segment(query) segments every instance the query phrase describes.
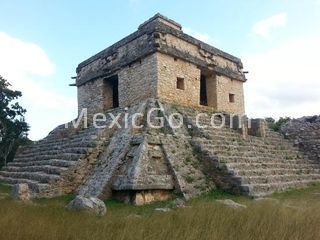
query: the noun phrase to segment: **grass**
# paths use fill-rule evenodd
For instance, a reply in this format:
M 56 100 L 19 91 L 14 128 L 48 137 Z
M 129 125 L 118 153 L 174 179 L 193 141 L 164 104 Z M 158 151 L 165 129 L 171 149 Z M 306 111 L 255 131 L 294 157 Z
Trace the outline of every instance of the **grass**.
M 4 193 L 7 194 L 11 192 L 11 188 L 10 187 L 6 185 L 0 184 L 0 193 Z
M 195 182 L 194 181 L 194 177 L 193 177 L 189 175 L 185 177 L 185 180 L 189 183 Z
M 50 199 L 40 199 L 27 204 L 20 203 L 8 198 L 0 201 L 0 239 L 12 240 L 29 239 L 63 240 L 84 239 L 171 239 L 228 239 L 263 239 L 267 240 L 274 239 L 288 239 L 292 240 L 301 239 L 320 239 L 320 188 L 320 184 L 301 190 L 290 190 L 286 192 L 274 194 L 271 200 L 255 201 L 248 198 L 231 195 L 219 190 L 216 190 L 201 197 L 193 199 L 187 202 L 190 207 L 173 210 L 167 213 L 156 213 L 153 208 L 169 206 L 171 202 L 158 202 L 140 207 L 128 205 L 115 201 L 107 201 L 108 212 L 106 216 L 99 217 L 82 212 L 75 212 L 65 211 L 64 206 L 75 196 L 66 196 Z M 215 199 L 232 199 L 248 206 L 247 209 L 231 209 L 220 204 Z M 0 193 L 7 192 L 11 189 L 0 185 Z

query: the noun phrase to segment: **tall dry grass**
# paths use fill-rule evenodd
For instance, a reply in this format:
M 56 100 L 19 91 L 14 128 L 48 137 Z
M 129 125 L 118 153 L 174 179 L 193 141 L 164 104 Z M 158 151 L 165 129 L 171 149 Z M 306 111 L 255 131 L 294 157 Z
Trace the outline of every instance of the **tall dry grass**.
M 209 197 L 200 198 L 190 202 L 191 207 L 176 210 L 166 213 L 156 213 L 152 210 L 167 203 L 158 203 L 143 207 L 130 206 L 108 202 L 109 207 L 107 215 L 103 217 L 97 217 L 86 213 L 65 211 L 64 206 L 69 199 L 62 198 L 51 200 L 40 200 L 30 204 L 22 204 L 8 199 L 0 201 L 0 239 L 12 240 L 27 239 L 65 240 L 100 239 L 177 239 L 220 239 L 257 239 L 261 240 L 284 239 L 292 240 L 299 239 L 320 239 L 320 195 L 315 194 L 320 188 L 310 191 L 273 197 L 278 200 L 257 201 L 241 198 L 234 199 L 247 205 L 248 209 L 231 209 L 222 205 Z

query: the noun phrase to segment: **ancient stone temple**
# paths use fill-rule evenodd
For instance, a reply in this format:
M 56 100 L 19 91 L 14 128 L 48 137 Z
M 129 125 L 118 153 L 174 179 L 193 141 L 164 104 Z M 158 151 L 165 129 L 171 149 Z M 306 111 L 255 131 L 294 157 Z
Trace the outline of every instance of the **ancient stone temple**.
M 183 33 L 181 25 L 157 13 L 157 15 L 140 25 L 137 31 L 83 62 L 77 67 L 77 79 L 79 110 L 86 108 L 92 112 L 102 112 L 115 107 L 124 107 L 149 98 L 157 98 L 189 106 L 206 106 L 216 111 L 244 113 L 244 105 L 243 84 L 246 80 L 242 70 L 241 60 L 229 54 L 224 52 Z
M 158 14 L 139 26 L 137 31 L 83 62 L 77 68 L 76 86 L 78 91 L 79 117 L 75 120 L 82 124 L 74 127 L 71 123 L 61 125 L 51 131 L 47 137 L 29 146 L 20 148 L 14 160 L 0 171 L 0 181 L 7 184 L 27 183 L 33 197 L 48 197 L 71 193 L 103 199 L 114 198 L 139 205 L 156 200 L 163 200 L 177 195 L 186 198 L 194 197 L 218 187 L 226 191 L 255 197 L 263 196 L 292 187 L 302 187 L 320 180 L 320 168 L 319 159 L 305 153 L 304 148 L 295 147 L 292 141 L 267 128 L 263 120 L 256 119 L 251 121 L 245 117 L 243 86 L 246 79 L 239 59 L 183 33 L 181 25 L 159 14 Z M 96 113 L 104 114 L 104 120 L 97 125 L 92 119 L 86 125 L 81 116 L 86 108 L 90 120 Z M 153 123 L 163 123 L 160 128 L 147 124 L 151 119 Z M 233 114 L 242 114 L 234 118 Z

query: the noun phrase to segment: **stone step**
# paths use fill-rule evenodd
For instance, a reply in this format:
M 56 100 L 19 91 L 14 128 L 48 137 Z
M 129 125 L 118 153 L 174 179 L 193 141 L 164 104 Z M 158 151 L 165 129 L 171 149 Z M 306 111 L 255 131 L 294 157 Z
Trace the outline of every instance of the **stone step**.
M 19 167 L 9 166 L 2 168 L 2 171 L 11 172 L 43 172 L 47 174 L 53 174 L 60 175 L 62 172 L 67 170 L 69 168 L 63 167 L 59 167 L 48 165 L 41 165 L 39 166 L 31 166 Z
M 219 149 L 224 150 L 234 150 L 245 151 L 249 150 L 262 151 L 266 151 L 273 150 L 282 151 L 283 149 L 282 147 L 271 145 L 259 145 L 252 143 L 253 144 L 247 143 L 232 142 L 228 144 L 224 142 L 210 142 L 206 141 L 202 143 L 201 144 L 209 148 Z M 291 152 L 300 153 L 298 149 L 294 148 L 290 148 L 290 150 Z
M 254 144 L 262 146 L 266 146 L 271 145 L 280 149 L 290 148 L 294 148 L 292 143 L 280 138 L 276 140 L 274 140 L 267 138 L 255 137 L 249 136 L 249 138 L 244 140 L 243 143 L 246 144 L 244 143 Z
M 233 170 L 239 170 L 252 169 L 250 170 L 257 169 L 272 169 L 276 168 L 283 169 L 320 169 L 319 164 L 310 163 L 306 164 L 294 164 L 274 163 L 226 163 L 225 166 L 227 166 L 228 169 Z
M 21 157 L 17 156 L 14 161 L 17 162 L 24 162 L 35 161 L 46 160 L 57 159 L 61 159 L 71 161 L 76 161 L 85 156 L 85 154 L 71 153 L 58 153 L 60 154 L 48 155 L 38 155 L 30 157 Z
M 302 168 L 300 169 L 280 168 L 273 168 L 275 169 L 269 168 L 271 169 L 256 169 L 250 170 L 252 169 L 240 170 L 234 170 L 233 173 L 237 176 L 256 176 L 275 175 L 295 174 L 320 174 L 320 168 L 316 169 L 311 168 L 307 169 Z
M 264 153 L 260 153 L 253 151 L 248 151 L 244 152 L 238 151 L 215 150 L 209 149 L 202 149 L 202 151 L 204 151 L 211 155 L 216 156 L 227 156 L 231 157 L 236 158 L 239 156 L 247 158 L 263 157 L 273 159 L 286 159 L 291 160 L 289 159 L 294 159 L 298 158 L 296 154 L 292 154 L 284 152 L 278 152 L 280 153 L 274 152 Z
M 61 149 L 45 150 L 43 150 L 41 149 L 28 152 L 23 152 L 17 156 L 18 158 L 31 157 L 35 155 L 43 155 L 41 154 L 48 155 L 56 155 L 60 153 L 71 153 L 84 154 L 88 152 L 92 151 L 93 148 L 75 147 L 70 148 L 68 147 L 62 147 Z
M 224 133 L 228 135 L 235 136 L 238 134 L 239 134 L 239 130 L 235 130 L 231 128 L 229 127 L 231 126 L 223 126 L 219 124 L 221 123 L 216 123 L 216 125 L 210 125 L 212 124 L 207 125 L 206 123 L 200 123 L 199 128 L 201 130 L 207 132 L 211 134 L 220 134 Z M 194 126 L 192 127 L 198 128 L 198 127 L 194 121 L 193 123 L 190 123 Z
M 291 181 L 319 180 L 320 182 L 320 174 L 287 174 L 283 175 L 274 175 L 254 176 L 236 176 L 236 178 L 240 180 L 241 184 L 259 184 L 274 183 L 293 182 Z
M 308 145 L 310 143 L 314 144 L 318 144 L 319 146 L 320 142 L 320 139 L 315 138 L 311 138 L 309 137 L 311 136 L 307 136 L 310 138 L 302 139 L 304 140 L 302 141 Z
M 61 136 L 55 135 L 48 137 L 45 138 L 34 143 L 40 144 L 43 143 L 48 144 L 46 143 L 58 142 L 62 142 L 72 140 L 76 140 L 90 138 L 99 134 L 101 130 L 97 131 L 90 131 L 82 133 L 71 133 L 65 136 Z
M 187 117 L 189 121 L 196 125 L 197 121 L 198 123 L 198 124 L 210 127 L 221 128 L 230 128 L 231 130 L 229 123 L 226 121 L 223 122 L 219 117 L 215 117 L 212 119 L 211 120 L 211 116 L 208 118 L 201 116 L 197 118 L 197 116 L 189 118 Z
M 78 162 L 76 161 L 70 161 L 58 159 L 52 159 L 48 160 L 33 161 L 21 162 L 15 162 L 17 161 L 10 162 L 9 161 L 8 166 L 17 167 L 38 166 L 48 165 L 52 166 L 61 167 L 66 167 L 66 168 L 74 165 Z
M 271 140 L 275 140 L 276 141 L 280 139 L 286 142 L 291 142 L 283 136 L 283 135 L 275 133 L 274 132 L 270 133 L 266 132 L 266 137 L 264 137 Z
M 216 158 L 213 159 L 218 160 L 221 164 L 270 164 L 272 163 L 277 164 L 310 164 L 317 163 L 308 160 L 302 159 L 286 159 L 276 158 L 278 159 L 260 156 L 254 157 L 241 157 L 243 156 L 236 157 L 224 156 L 220 156 Z M 316 166 L 320 167 L 320 164 Z
M 72 141 L 77 140 L 75 141 L 80 141 L 83 139 L 96 139 L 96 136 L 100 135 L 104 130 L 105 129 L 87 129 L 82 132 L 71 133 L 66 136 L 61 136 L 55 135 L 48 137 L 45 138 L 34 143 L 39 144 L 46 144 L 59 142 Z
M 90 137 L 79 137 L 71 138 L 59 139 L 55 139 L 48 141 L 43 140 L 43 141 L 35 143 L 35 145 L 36 145 L 40 147 L 47 146 L 53 146 L 69 144 L 79 144 L 83 142 L 89 142 L 98 140 L 98 136 L 96 135 L 94 135 Z
M 240 132 L 234 131 L 236 130 L 225 128 L 227 129 L 211 128 L 205 128 L 201 130 L 203 131 L 203 132 L 208 134 L 213 137 L 218 136 L 230 137 L 234 137 L 238 138 L 243 137 L 238 133 Z
M 279 191 L 283 191 L 287 189 L 294 188 L 302 188 L 314 183 L 319 183 L 320 179 L 314 179 L 310 180 L 307 180 L 293 181 L 277 183 L 254 184 L 244 184 L 240 186 L 245 190 L 243 191 L 249 191 L 249 195 L 253 197 L 261 197 L 270 195 L 275 192 Z
M 27 179 L 42 183 L 49 183 L 47 182 L 58 180 L 60 176 L 58 175 L 52 174 L 48 174 L 41 172 L 12 172 L 0 171 L 0 176 L 5 177 L 13 178 L 17 179 L 21 178 L 22 179 Z
M 245 140 L 234 140 L 234 139 L 230 141 L 218 140 L 207 140 L 201 139 L 203 140 L 198 140 L 197 142 L 208 147 L 219 148 L 236 149 L 240 149 L 244 151 L 249 150 L 261 150 L 265 151 L 270 150 L 279 150 L 277 151 L 283 150 L 290 149 L 290 151 L 299 153 L 299 149 L 292 146 L 275 145 L 271 144 L 267 144 L 264 142 L 260 143 L 244 141 Z
M 230 179 L 233 183 L 242 187 L 244 191 L 251 195 L 256 194 L 267 194 L 273 191 L 285 189 L 292 186 L 300 186 L 306 183 L 320 181 L 320 164 L 310 160 L 296 147 L 294 147 L 292 142 L 285 138 L 279 133 L 266 128 L 266 137 L 248 136 L 245 140 L 242 135 L 241 131 L 232 129 L 227 125 L 222 128 L 213 128 L 211 124 L 211 116 L 206 117 L 202 116 L 199 120 L 199 124 L 210 126 L 207 128 L 198 128 L 199 135 L 203 137 L 192 138 L 193 144 L 198 147 L 200 151 L 210 157 L 215 166 L 225 170 L 227 174 L 233 174 L 235 179 Z M 196 128 L 196 112 L 192 109 L 184 108 L 178 109 L 183 113 L 185 117 L 192 126 Z M 214 122 L 218 125 L 221 121 L 218 120 Z
M 0 175 L 0 182 L 10 185 L 12 185 L 22 183 L 26 183 L 28 184 L 30 189 L 37 193 L 41 192 L 48 188 L 50 184 L 40 183 L 36 181 L 33 181 L 29 179 L 16 178 L 8 177 L 4 177 Z
M 241 139 L 242 138 L 237 139 L 231 138 L 233 139 L 226 141 L 227 140 L 218 139 L 220 140 L 214 139 L 207 139 L 197 138 L 198 142 L 200 142 L 207 145 L 218 146 L 231 146 L 238 147 L 259 148 L 275 149 L 279 150 L 292 149 L 296 151 L 300 150 L 299 149 L 293 146 L 291 143 L 286 145 L 282 144 L 278 144 L 274 145 L 275 144 L 270 144 L 266 141 L 256 141 Z
M 88 142 L 85 144 L 72 144 L 72 145 L 66 142 L 65 144 L 46 145 L 38 145 L 36 144 L 32 147 L 25 149 L 19 149 L 16 156 L 22 155 L 26 155 L 31 154 L 42 152 L 54 150 L 66 149 L 79 148 L 89 148 L 96 145 L 97 144 L 91 141 L 92 142 Z M 93 143 L 95 144 L 92 144 Z
M 91 149 L 95 148 L 99 145 L 106 142 L 107 141 L 91 141 L 89 142 L 85 142 L 77 144 L 68 144 L 70 143 L 56 145 L 38 146 L 28 150 L 22 151 L 18 151 L 20 152 L 16 155 L 18 156 L 22 154 L 37 153 L 40 151 L 41 152 L 49 151 L 53 150 L 53 151 L 57 150 L 66 149 L 65 152 L 67 152 L 67 149 L 80 148 L 86 149 L 91 148 Z
M 264 147 L 265 146 L 272 146 L 276 148 L 282 149 L 291 148 L 297 149 L 298 148 L 294 148 L 292 143 L 291 142 L 287 142 L 283 140 L 273 141 L 270 140 L 257 137 L 252 138 L 251 136 L 247 139 L 243 139 L 241 135 L 232 137 L 223 135 L 224 134 L 213 136 L 209 134 L 205 135 L 210 139 L 206 139 L 208 144 L 224 144 L 226 145 L 231 144 L 235 145 Z M 205 141 L 203 137 L 201 141 Z
M 26 183 L 39 192 L 44 191 L 49 188 L 48 182 L 54 184 L 59 179 L 62 172 L 67 171 L 69 167 L 75 165 L 79 159 L 83 158 L 95 148 L 102 144 L 106 144 L 111 140 L 104 136 L 106 132 L 106 128 L 101 129 L 92 127 L 77 131 L 65 129 L 63 125 L 60 125 L 50 133 L 47 137 L 28 146 L 20 147 L 13 162 L 8 163 L 8 166 L 4 168 L 0 172 L 0 181 L 9 184 Z M 110 124 L 112 119 L 109 116 Z M 118 109 L 119 112 L 124 110 Z
M 91 141 L 84 141 L 80 143 L 68 143 L 68 142 L 64 144 L 51 144 L 44 145 L 34 144 L 28 148 L 19 148 L 19 150 L 17 154 L 27 154 L 33 152 L 40 151 L 44 151 L 57 150 L 65 148 L 78 148 L 76 147 L 83 148 L 93 148 L 97 146 L 102 141 L 95 141 L 89 140 Z
M 55 131 L 51 132 L 53 136 L 61 135 L 59 136 L 68 135 L 80 135 L 97 132 L 98 131 L 102 129 L 95 128 L 92 124 L 92 126 L 87 125 L 89 126 L 87 128 L 77 129 L 72 126 L 72 124 L 68 124 L 68 126 L 66 129 L 65 125 L 63 125 L 60 131 Z M 51 134 L 47 135 L 50 136 L 50 135 Z
M 202 149 L 213 154 L 230 155 L 231 155 L 231 153 L 238 155 L 252 155 L 257 156 L 261 155 L 270 156 L 276 155 L 277 156 L 282 156 L 290 158 L 293 158 L 302 157 L 303 154 L 299 151 L 287 149 L 288 150 L 267 149 L 258 149 L 243 147 L 236 147 L 230 146 L 229 148 L 224 146 L 216 146 L 214 147 L 206 145 L 201 145 Z

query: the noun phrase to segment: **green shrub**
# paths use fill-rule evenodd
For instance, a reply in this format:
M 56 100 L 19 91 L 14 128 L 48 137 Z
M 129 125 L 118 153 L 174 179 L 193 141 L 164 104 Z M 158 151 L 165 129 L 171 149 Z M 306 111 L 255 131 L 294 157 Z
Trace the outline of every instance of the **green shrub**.
M 279 132 L 282 126 L 286 123 L 292 119 L 288 117 L 280 117 L 279 120 L 276 121 L 276 120 L 270 117 L 269 118 L 265 118 L 265 122 L 266 121 L 269 128 L 275 131 Z

